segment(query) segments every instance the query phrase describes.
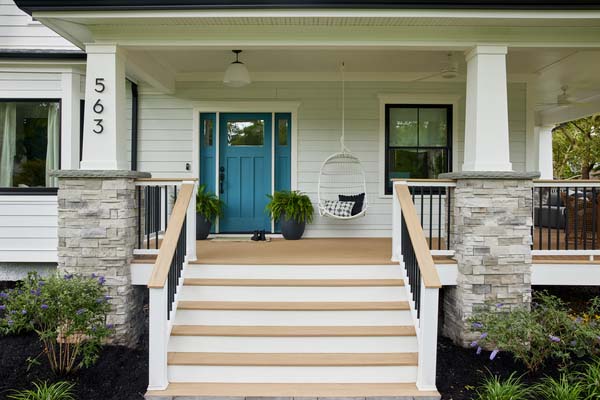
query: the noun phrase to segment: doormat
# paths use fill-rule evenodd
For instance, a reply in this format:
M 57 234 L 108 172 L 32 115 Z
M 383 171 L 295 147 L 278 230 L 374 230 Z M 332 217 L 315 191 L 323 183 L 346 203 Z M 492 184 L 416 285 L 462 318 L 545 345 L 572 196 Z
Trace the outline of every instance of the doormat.
M 217 242 L 255 242 L 251 240 L 252 235 L 251 234 L 247 236 L 233 237 L 217 237 L 210 239 L 210 241 Z M 270 242 L 271 238 L 270 237 L 266 237 L 266 242 Z M 262 241 L 257 241 L 258 244 Z

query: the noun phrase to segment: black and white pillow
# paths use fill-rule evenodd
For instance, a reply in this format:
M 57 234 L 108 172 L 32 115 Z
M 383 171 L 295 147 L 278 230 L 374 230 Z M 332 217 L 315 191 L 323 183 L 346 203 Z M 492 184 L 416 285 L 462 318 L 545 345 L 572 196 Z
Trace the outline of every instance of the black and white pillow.
M 354 206 L 355 202 L 353 201 L 340 201 L 328 200 L 324 202 L 324 207 L 327 212 L 332 215 L 342 217 L 348 217 L 352 216 L 352 210 Z
M 359 214 L 363 210 L 363 206 L 365 197 L 365 193 L 359 193 L 361 194 L 351 195 L 339 195 L 339 201 L 351 201 L 355 202 L 355 203 L 351 212 L 352 216 Z

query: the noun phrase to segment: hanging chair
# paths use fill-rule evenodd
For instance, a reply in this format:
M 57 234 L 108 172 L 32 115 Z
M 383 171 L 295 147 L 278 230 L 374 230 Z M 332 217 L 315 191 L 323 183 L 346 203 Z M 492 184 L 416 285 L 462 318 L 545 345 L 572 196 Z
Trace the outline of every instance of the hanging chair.
M 321 167 L 318 182 L 318 206 L 320 215 L 343 220 L 350 220 L 365 215 L 368 206 L 365 173 L 359 158 L 353 154 L 345 145 L 345 92 L 344 63 L 341 67 L 342 77 L 342 130 L 340 139 L 341 145 L 341 151 L 330 155 L 323 163 Z M 347 201 L 355 201 L 351 212 L 344 206 L 348 206 Z M 362 207 L 356 208 L 356 199 L 360 203 L 362 198 Z

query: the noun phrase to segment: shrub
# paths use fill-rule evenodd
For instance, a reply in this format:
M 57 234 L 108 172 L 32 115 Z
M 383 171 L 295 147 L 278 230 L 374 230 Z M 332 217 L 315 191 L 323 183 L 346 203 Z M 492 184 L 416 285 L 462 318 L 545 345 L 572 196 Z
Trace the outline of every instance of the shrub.
M 222 218 L 223 212 L 223 202 L 213 193 L 206 191 L 206 185 L 200 185 L 197 192 L 196 197 L 196 212 L 204 217 L 208 221 L 213 221 L 217 216 Z
M 584 386 L 578 381 L 571 380 L 567 374 L 561 374 L 559 378 L 555 379 L 550 377 L 544 378 L 539 384 L 535 385 L 534 390 L 538 397 L 545 400 L 580 400 L 584 398 Z
M 557 297 L 542 292 L 536 294 L 531 309 L 520 308 L 509 310 L 501 305 L 492 306 L 487 310 L 476 313 L 470 320 L 473 330 L 480 333 L 480 339 L 473 342 L 471 346 L 479 348 L 486 347 L 495 349 L 492 354 L 492 358 L 500 351 L 506 351 L 510 353 L 517 359 L 521 360 L 530 371 L 535 371 L 549 358 L 560 359 L 563 365 L 568 364 L 573 356 L 580 357 L 598 352 L 600 341 L 600 326 L 596 320 L 600 302 L 596 298 L 592 303 L 586 318 L 573 315 L 563 302 Z
M 266 207 L 267 211 L 276 222 L 285 214 L 287 219 L 296 221 L 298 223 L 306 222 L 311 223 L 313 219 L 314 210 L 310 198 L 301 192 L 297 191 L 278 191 L 271 195 L 266 195 L 270 200 Z
M 60 374 L 72 372 L 83 366 L 87 367 L 95 362 L 98 357 L 102 341 L 111 333 L 112 328 L 106 325 L 106 316 L 110 309 L 109 298 L 103 285 L 105 280 L 103 277 L 86 277 L 67 275 L 63 277 L 55 276 L 43 279 L 33 272 L 13 290 L 0 293 L 0 307 L 4 312 L 4 317 L 0 319 L 0 330 L 6 333 L 19 333 L 25 331 L 35 331 L 43 345 L 52 370 Z
M 583 370 L 574 374 L 579 380 L 583 386 L 586 397 L 584 398 L 587 400 L 596 400 L 600 399 L 600 359 L 596 358 L 591 362 L 584 364 L 584 370 Z
M 524 400 L 530 398 L 531 391 L 529 387 L 522 382 L 520 377 L 515 376 L 514 371 L 506 380 L 502 380 L 497 376 L 490 375 L 484 382 L 477 391 L 475 399 L 478 400 Z
M 73 393 L 74 384 L 68 382 L 63 381 L 50 384 L 44 382 L 39 384 L 37 383 L 33 383 L 35 389 L 31 390 L 14 391 L 13 394 L 8 395 L 8 398 L 14 400 L 76 400 Z

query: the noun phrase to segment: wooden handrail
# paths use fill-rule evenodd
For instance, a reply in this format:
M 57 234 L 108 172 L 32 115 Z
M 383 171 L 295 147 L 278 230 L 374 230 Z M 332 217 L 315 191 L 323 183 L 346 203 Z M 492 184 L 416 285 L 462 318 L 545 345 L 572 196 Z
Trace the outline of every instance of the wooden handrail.
M 424 284 L 426 288 L 442 288 L 441 282 L 437 271 L 427 242 L 421 225 L 409 190 L 406 185 L 395 185 L 398 200 L 400 204 L 401 210 L 407 230 L 409 234 Z
M 179 192 L 162 242 L 159 251 L 148 285 L 149 288 L 162 288 L 165 286 L 171 264 L 183 226 L 189 204 L 194 193 L 194 184 L 183 184 Z

